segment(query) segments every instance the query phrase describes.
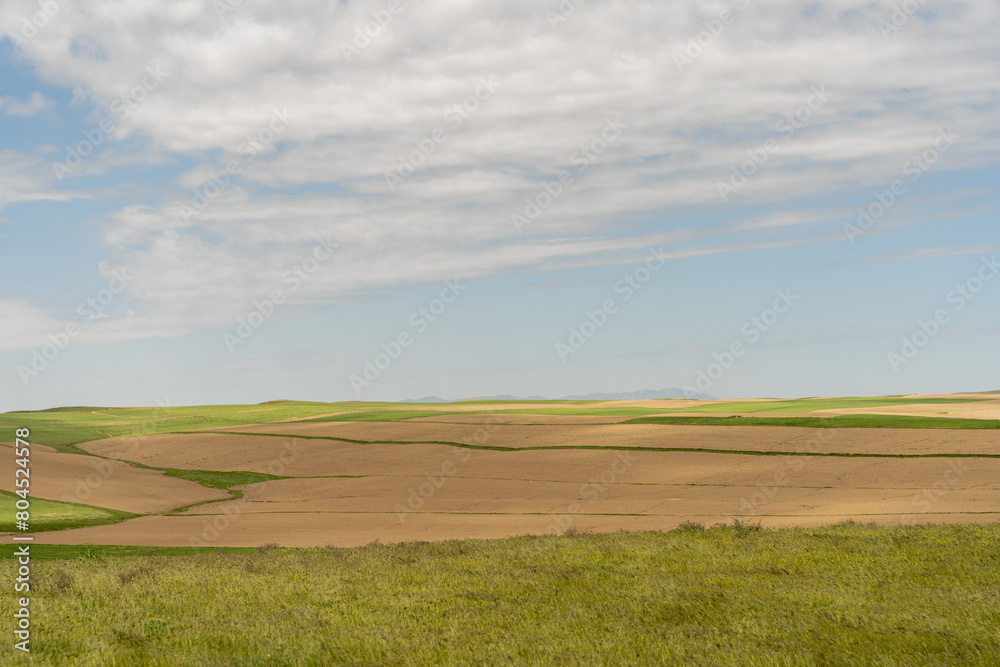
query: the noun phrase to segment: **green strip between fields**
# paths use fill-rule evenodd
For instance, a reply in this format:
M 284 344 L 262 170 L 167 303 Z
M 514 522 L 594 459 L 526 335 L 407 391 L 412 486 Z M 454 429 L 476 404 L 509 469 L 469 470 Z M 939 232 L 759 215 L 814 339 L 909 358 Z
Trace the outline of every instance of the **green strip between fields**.
M 1000 454 L 972 453 L 891 454 L 865 453 L 821 452 L 746 450 L 682 447 L 588 445 L 563 445 L 512 447 L 480 445 L 442 441 L 387 441 L 379 440 L 371 441 L 349 440 L 332 436 L 312 436 L 265 433 L 235 432 L 229 431 L 224 433 L 210 431 L 198 433 L 204 434 L 291 438 L 313 440 L 324 440 L 369 445 L 375 444 L 412 445 L 432 444 L 478 450 L 510 452 L 552 450 L 646 451 L 653 452 L 679 452 L 765 456 L 794 456 L 866 458 L 890 458 L 911 459 L 934 458 L 1000 458 Z

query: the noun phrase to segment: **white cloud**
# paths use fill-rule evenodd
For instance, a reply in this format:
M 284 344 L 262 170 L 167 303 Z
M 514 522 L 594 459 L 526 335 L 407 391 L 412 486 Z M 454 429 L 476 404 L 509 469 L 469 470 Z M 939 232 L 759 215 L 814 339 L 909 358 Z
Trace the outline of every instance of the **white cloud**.
M 14 350 L 40 347 L 50 342 L 47 337 L 50 334 L 55 336 L 64 331 L 67 321 L 54 316 L 45 309 L 22 299 L 2 298 L 0 302 L 0 309 L 5 314 L 0 320 L 0 350 Z
M 9 96 L 0 96 L 0 113 L 11 116 L 29 116 L 43 111 L 50 110 L 55 108 L 55 101 L 47 97 L 38 91 L 33 91 L 24 102 L 15 97 Z
M 304 304 L 326 303 L 375 287 L 529 269 L 627 260 L 647 245 L 649 219 L 662 220 L 663 238 L 696 244 L 725 233 L 712 252 L 831 240 L 830 225 L 855 211 L 803 204 L 807 198 L 881 187 L 901 176 L 903 161 L 931 145 L 938 130 L 951 125 L 962 139 L 932 167 L 937 172 L 991 165 L 1000 147 L 996 103 L 1000 6 L 990 0 L 960 0 L 915 17 L 885 39 L 877 24 L 893 14 L 893 1 L 826 0 L 808 7 L 792 0 L 752 3 L 681 72 L 675 59 L 733 2 L 664 3 L 589 0 L 552 30 L 545 15 L 559 3 L 429 0 L 413 3 L 349 62 L 342 49 L 383 2 L 246 1 L 221 20 L 212 2 L 185 1 L 68 4 L 19 49 L 45 80 L 74 90 L 74 99 L 108 114 L 155 70 L 162 80 L 118 120 L 112 138 L 148 137 L 148 152 L 107 151 L 76 172 L 89 175 L 133 161 L 162 162 L 168 154 L 198 163 L 147 200 L 120 209 L 103 225 L 111 263 L 138 275 L 130 291 L 138 304 L 129 335 L 164 335 L 211 326 L 232 316 L 269 287 L 321 236 L 331 235 L 343 250 L 297 297 Z M 725 211 L 716 186 L 769 137 L 781 145 L 729 204 L 783 202 L 779 212 L 705 226 L 675 213 L 699 206 Z M 509 219 L 565 168 L 576 179 L 520 236 Z M 447 137 L 393 193 L 384 177 L 438 129 Z M 241 172 L 202 212 L 187 216 L 180 211 L 232 159 Z M 620 118 L 628 128 L 581 172 L 580 149 L 599 138 L 608 118 Z M 781 119 L 801 108 L 820 84 L 830 96 L 790 137 L 777 130 Z M 37 6 L 28 0 L 11 0 L 0 27 L 13 34 Z M 255 152 L 248 152 L 248 136 L 260 139 L 276 109 L 292 118 Z M 456 127 L 449 111 L 471 99 L 478 107 Z M 486 99 L 471 98 L 484 76 L 500 83 Z M 0 200 L 21 189 L 3 185 Z M 693 244 L 682 253 L 709 252 Z
M 0 209 L 21 202 L 46 201 L 68 201 L 87 196 L 83 193 L 60 191 L 52 189 L 53 176 L 48 164 L 36 156 L 28 155 L 9 149 L 0 149 Z

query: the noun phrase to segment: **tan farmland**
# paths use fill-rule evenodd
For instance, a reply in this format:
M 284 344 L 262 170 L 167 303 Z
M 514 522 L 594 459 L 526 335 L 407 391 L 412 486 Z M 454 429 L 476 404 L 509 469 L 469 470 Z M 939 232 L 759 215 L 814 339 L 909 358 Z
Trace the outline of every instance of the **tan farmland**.
M 209 434 L 151 436 L 136 460 L 148 465 L 198 468 L 200 463 L 225 466 L 230 456 L 273 458 L 273 451 L 281 448 L 280 442 L 321 443 L 325 446 L 335 445 L 337 441 L 237 435 L 232 433 L 283 434 L 313 438 L 338 438 L 368 442 L 453 443 L 490 447 L 646 447 L 825 453 L 829 452 L 881 454 L 1000 454 L 1000 435 L 991 430 L 903 429 L 825 429 L 761 426 L 694 426 L 639 424 L 506 425 L 492 423 L 464 424 L 408 422 L 343 422 L 276 424 L 236 427 Z M 82 445 L 85 450 L 112 457 L 129 441 L 104 440 Z M 239 453 L 247 448 L 260 454 Z M 229 465 L 221 469 L 245 469 Z
M 618 423 L 633 418 L 624 416 L 558 415 L 530 414 L 503 414 L 489 415 L 487 421 L 482 414 L 475 413 L 471 414 L 431 416 L 412 419 L 409 423 L 429 422 L 436 423 L 451 423 L 481 425 L 485 423 L 514 424 L 587 424 Z
M 841 414 L 872 414 L 899 415 L 983 419 L 1000 419 L 1000 400 L 992 400 L 973 403 L 955 404 L 937 404 L 888 406 L 876 408 L 853 408 L 816 411 L 816 416 L 831 416 Z
M 120 461 L 111 461 L 83 455 L 59 453 L 43 445 L 34 445 L 31 454 L 31 494 L 37 497 L 102 507 L 136 513 L 164 512 L 183 505 L 227 497 L 224 492 L 207 488 L 194 482 L 164 476 L 162 472 L 132 467 Z M 0 484 L 0 489 L 11 491 L 15 490 L 14 475 L 5 475 Z
M 38 534 L 37 542 L 100 544 L 254 546 L 267 543 L 295 546 L 506 536 L 530 533 L 671 529 L 684 522 L 760 521 L 765 526 L 818 525 L 850 519 L 883 524 L 934 522 L 991 522 L 1000 519 L 1000 457 L 1000 430 L 890 429 L 618 424 L 618 417 L 474 414 L 391 422 L 286 422 L 215 429 L 209 432 L 100 440 L 78 445 L 94 455 L 156 467 L 195 470 L 264 472 L 284 478 L 236 487 L 244 497 L 196 505 L 178 513 L 162 513 L 206 500 L 229 497 L 226 493 L 103 459 L 36 450 L 37 495 L 56 499 L 96 465 L 115 467 L 85 503 L 153 514 L 118 524 Z M 963 405 L 987 417 L 1000 399 Z M 954 410 L 963 404 L 917 405 L 933 417 L 938 409 Z M 630 403 L 687 407 L 688 401 L 644 401 Z M 927 458 L 895 458 L 863 455 L 923 456 Z M 655 449 L 693 449 L 702 451 L 659 451 Z

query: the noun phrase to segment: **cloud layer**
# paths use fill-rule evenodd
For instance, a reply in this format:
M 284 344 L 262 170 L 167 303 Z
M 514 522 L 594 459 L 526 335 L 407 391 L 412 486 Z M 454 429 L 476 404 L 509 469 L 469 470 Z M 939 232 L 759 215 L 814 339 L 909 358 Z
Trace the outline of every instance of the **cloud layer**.
M 911 15 L 894 11 L 894 2 L 727 2 L 528 1 L 314 2 L 204 2 L 66 3 L 29 37 L 22 19 L 38 13 L 36 2 L 11 0 L 0 25 L 44 81 L 73 90 L 75 101 L 93 108 L 91 125 L 110 137 L 64 179 L 122 168 L 121 140 L 140 138 L 149 144 L 137 161 L 186 164 L 173 181 L 108 217 L 101 232 L 112 268 L 135 276 L 126 289 L 133 316 L 95 328 L 106 338 L 178 335 L 230 323 L 256 299 L 279 287 L 290 291 L 286 316 L 393 286 L 518 271 L 635 261 L 650 245 L 668 244 L 679 256 L 841 240 L 839 229 L 873 188 L 884 188 L 948 126 L 960 139 L 929 166 L 938 172 L 990 165 L 998 149 L 997 95 L 1000 6 L 987 0 L 939 4 Z M 52 179 L 18 167 L 29 157 L 3 153 L 0 169 L 28 180 L 0 188 L 5 203 L 43 196 Z M 323 241 L 340 244 L 335 255 L 292 292 L 286 278 Z M 50 100 L 34 94 L 26 101 L 0 99 L 4 114 L 32 113 L 51 108 Z M 861 200 L 843 209 L 814 204 L 833 195 Z

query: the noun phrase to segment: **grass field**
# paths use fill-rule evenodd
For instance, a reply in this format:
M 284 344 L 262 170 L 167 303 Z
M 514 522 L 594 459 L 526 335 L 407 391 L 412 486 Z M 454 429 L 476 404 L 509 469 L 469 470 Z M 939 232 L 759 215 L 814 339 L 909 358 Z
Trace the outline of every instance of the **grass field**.
M 74 665 L 281 665 L 576 664 L 889 665 L 992 665 L 1000 653 L 1000 530 L 998 525 L 875 528 L 861 525 L 838 525 L 820 529 L 760 530 L 746 524 L 702 530 L 692 526 L 664 533 L 624 533 L 407 544 L 339 549 L 162 550 L 35 545 L 32 655 L 17 657 L 17 664 Z M 15 664 L 9 641 L 0 650 L 3 664 Z M 12 577 L 13 562 L 6 558 L 0 565 L 5 577 Z
M 32 532 L 40 532 L 99 525 L 119 522 L 138 516 L 132 513 L 85 505 L 30 497 L 30 518 Z M 15 502 L 21 498 L 8 491 L 0 491 L 0 532 L 11 532 L 15 531 L 14 518 L 16 510 Z
M 817 399 L 774 400 L 754 402 L 711 402 L 678 408 L 674 399 L 646 401 L 644 406 L 620 406 L 613 402 L 581 401 L 469 401 L 454 403 L 397 403 L 363 402 L 325 403 L 298 401 L 283 401 L 252 405 L 195 406 L 150 408 L 105 408 L 90 406 L 69 407 L 29 412 L 0 413 L 0 429 L 31 427 L 33 442 L 49 445 L 62 452 L 84 454 L 76 445 L 100 439 L 198 431 L 217 428 L 298 420 L 332 422 L 389 422 L 438 417 L 445 421 L 449 416 L 515 414 L 594 417 L 629 417 L 642 418 L 673 413 L 807 413 L 819 410 L 854 408 L 876 409 L 894 406 L 952 405 L 991 401 L 990 398 L 958 398 L 849 397 Z M 986 420 L 964 420 L 941 417 L 936 421 L 906 420 L 902 416 L 895 424 L 902 428 L 997 428 Z M 834 425 L 883 427 L 887 422 L 883 415 L 849 415 L 853 420 L 844 420 Z M 816 425 L 821 422 L 809 422 L 802 425 Z M 513 403 L 523 407 L 510 408 Z
M 32 546 L 32 655 L 15 657 L 9 643 L 0 648 L 0 664 L 89 665 L 305 665 L 548 664 L 933 665 L 1000 664 L 1000 522 L 1000 449 L 991 431 L 1000 427 L 1000 399 L 892 397 L 705 402 L 665 400 L 614 402 L 523 401 L 432 404 L 270 402 L 261 405 L 152 408 L 78 407 L 0 415 L 0 429 L 31 428 L 32 452 L 32 491 L 49 498 L 80 499 L 78 504 L 32 498 L 31 520 L 38 537 Z M 0 492 L 2 518 L 13 517 L 15 496 Z M 15 560 L 3 559 L 0 566 L 12 577 Z M 849 518 L 875 524 L 829 524 Z M 720 524 L 703 530 L 690 520 Z
M 977 402 L 975 399 L 933 398 L 928 397 L 916 398 L 890 397 L 838 397 L 828 398 L 785 400 L 773 400 L 758 402 L 714 402 L 688 408 L 678 408 L 669 410 L 675 412 L 737 413 L 749 413 L 772 412 L 781 413 L 803 413 L 824 410 L 852 408 L 875 408 L 908 405 L 942 405 Z

